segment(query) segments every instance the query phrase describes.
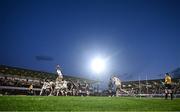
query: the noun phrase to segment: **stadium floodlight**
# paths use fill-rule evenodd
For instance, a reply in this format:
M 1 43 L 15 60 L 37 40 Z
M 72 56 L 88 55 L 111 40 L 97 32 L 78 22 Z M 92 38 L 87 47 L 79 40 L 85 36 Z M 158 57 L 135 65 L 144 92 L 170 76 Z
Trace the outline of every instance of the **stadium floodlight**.
M 97 57 L 99 58 L 94 58 L 91 63 L 91 67 L 93 71 L 99 74 L 100 73 L 105 70 L 105 60 L 101 58 Z

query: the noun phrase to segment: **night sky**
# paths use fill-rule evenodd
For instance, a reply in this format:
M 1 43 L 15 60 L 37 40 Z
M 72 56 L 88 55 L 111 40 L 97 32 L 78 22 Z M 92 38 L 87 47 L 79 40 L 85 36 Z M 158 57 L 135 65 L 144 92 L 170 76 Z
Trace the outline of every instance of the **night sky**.
M 55 72 L 56 64 L 60 64 L 63 73 L 66 74 L 80 77 L 93 78 L 100 78 L 105 81 L 112 73 L 118 75 L 125 80 L 138 79 L 139 75 L 143 79 L 147 74 L 149 79 L 154 78 L 159 78 L 159 74 L 168 72 L 180 66 L 180 0 L 0 0 L 0 64 L 50 72 Z M 90 68 L 90 62 L 96 55 L 108 59 L 106 70 L 98 76 Z

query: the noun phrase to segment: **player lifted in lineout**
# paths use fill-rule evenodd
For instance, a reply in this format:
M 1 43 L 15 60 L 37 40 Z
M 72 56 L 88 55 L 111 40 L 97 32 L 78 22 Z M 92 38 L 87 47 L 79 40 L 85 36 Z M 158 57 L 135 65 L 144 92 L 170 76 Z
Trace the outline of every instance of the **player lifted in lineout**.
M 63 78 L 63 77 L 62 73 L 60 69 L 60 65 L 58 65 L 56 66 L 56 70 L 58 77 L 57 76 L 56 81 L 62 82 Z

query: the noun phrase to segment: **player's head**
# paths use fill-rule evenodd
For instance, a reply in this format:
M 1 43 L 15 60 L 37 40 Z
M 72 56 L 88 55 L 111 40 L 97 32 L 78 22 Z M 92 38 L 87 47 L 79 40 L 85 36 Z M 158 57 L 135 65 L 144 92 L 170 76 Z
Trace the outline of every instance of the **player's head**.
M 59 68 L 60 68 L 60 65 L 58 63 L 56 67 Z
M 168 73 L 166 73 L 165 76 L 170 76 L 170 74 Z

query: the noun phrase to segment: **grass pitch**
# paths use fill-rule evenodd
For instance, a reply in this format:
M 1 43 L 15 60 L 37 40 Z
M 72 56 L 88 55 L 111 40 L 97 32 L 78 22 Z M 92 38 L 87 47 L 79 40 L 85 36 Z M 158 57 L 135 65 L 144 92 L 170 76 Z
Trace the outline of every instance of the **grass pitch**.
M 180 111 L 180 99 L 168 100 L 161 99 L 157 98 L 152 99 L 148 98 L 143 98 L 123 97 L 93 97 L 91 96 L 87 97 L 67 96 L 58 96 L 60 97 L 52 96 L 0 96 L 0 111 Z

